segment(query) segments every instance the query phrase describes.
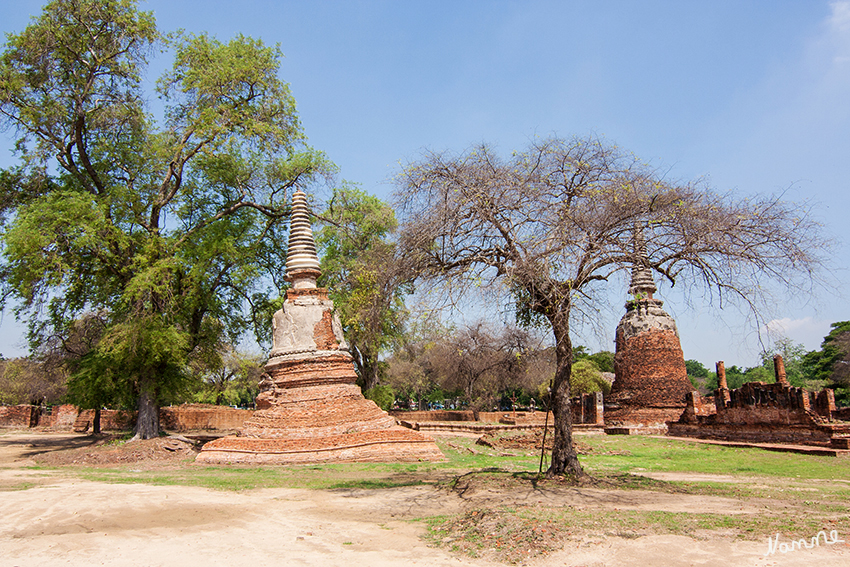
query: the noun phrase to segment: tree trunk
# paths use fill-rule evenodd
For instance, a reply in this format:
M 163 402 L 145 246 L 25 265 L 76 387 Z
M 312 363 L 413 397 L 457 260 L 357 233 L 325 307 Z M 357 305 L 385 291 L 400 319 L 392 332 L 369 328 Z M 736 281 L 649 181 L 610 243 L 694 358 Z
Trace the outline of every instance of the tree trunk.
M 363 391 L 369 390 L 378 385 L 378 374 L 379 368 L 377 359 L 374 360 L 361 352 L 363 363 L 362 369 L 363 383 Z
M 550 319 L 552 324 L 556 342 L 556 371 L 553 383 L 550 403 L 553 413 L 554 429 L 553 446 L 550 466 L 547 472 L 548 477 L 565 475 L 577 478 L 585 476 L 573 444 L 572 433 L 572 420 L 570 398 L 570 380 L 573 358 L 571 341 L 569 335 L 568 315 L 559 313 Z
M 94 413 L 92 421 L 92 435 L 101 435 L 101 408 L 99 407 L 94 409 Z
M 135 430 L 135 437 L 141 439 L 150 439 L 159 436 L 159 412 L 158 397 L 156 394 L 155 379 L 145 377 L 140 384 L 140 390 L 138 404 L 138 411 Z

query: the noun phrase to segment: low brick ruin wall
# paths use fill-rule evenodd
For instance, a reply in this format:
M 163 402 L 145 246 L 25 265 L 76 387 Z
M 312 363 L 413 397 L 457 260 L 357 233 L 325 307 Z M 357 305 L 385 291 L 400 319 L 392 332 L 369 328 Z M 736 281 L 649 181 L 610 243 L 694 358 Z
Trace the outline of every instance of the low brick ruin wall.
M 400 420 L 412 422 L 427 421 L 444 421 L 448 422 L 463 421 L 476 421 L 475 412 L 468 410 L 441 410 L 419 411 L 392 410 L 388 412 L 391 416 Z
M 850 407 L 843 407 L 841 408 L 837 408 L 833 413 L 833 419 L 844 421 L 850 421 Z
M 39 406 L 25 405 L 17 405 L 15 406 L 0 406 L 0 428 L 27 428 L 37 425 Z
M 643 434 L 653 434 L 662 435 L 667 433 L 667 424 L 672 420 L 678 420 L 685 408 L 679 407 L 651 407 L 647 408 L 626 406 L 619 408 L 605 408 L 605 433 L 610 434 L 624 434 L 628 435 Z
M 184 405 L 160 408 L 160 424 L 162 429 L 177 432 L 197 430 L 231 431 L 240 429 L 245 420 L 253 414 L 253 410 L 242 410 L 229 407 L 203 404 L 188 404 Z M 91 432 L 94 410 L 80 410 L 74 405 L 67 404 L 53 407 L 44 412 L 39 406 L 28 405 L 8 406 L 0 406 L 0 428 L 19 428 L 42 427 L 50 430 L 85 432 Z M 135 426 L 136 413 L 132 411 L 103 409 L 101 413 L 101 431 L 119 431 L 130 430 Z
M 603 396 L 601 392 L 587 394 L 583 394 L 571 399 L 572 420 L 573 424 L 581 424 L 603 426 L 605 421 L 604 411 Z
M 130 430 L 134 427 L 137 413 L 133 411 L 101 409 L 100 422 L 101 431 L 123 431 Z M 73 427 L 73 431 L 81 433 L 91 431 L 95 412 L 93 409 L 81 410 L 75 420 Z
M 237 430 L 242 428 L 244 422 L 253 415 L 253 410 L 239 409 L 226 406 L 218 406 L 203 404 L 188 404 L 177 406 L 165 407 L 160 409 L 160 424 L 163 429 L 176 432 L 198 430 Z
M 753 423 L 739 424 L 715 424 L 707 427 L 693 424 L 685 424 L 671 421 L 668 425 L 668 435 L 672 436 L 729 441 L 739 441 L 743 442 L 825 446 L 830 444 L 833 433 L 832 428 L 801 425 Z
M 49 413 L 44 412 L 40 412 L 37 424 L 38 426 L 60 431 L 71 431 L 79 413 L 79 409 L 75 406 L 70 404 L 51 407 Z
M 469 410 L 456 411 L 451 410 L 414 411 L 392 410 L 389 414 L 406 426 L 416 428 L 424 427 L 429 431 L 447 431 L 486 432 L 503 429 L 543 427 L 547 419 L 547 411 L 519 411 L 477 412 Z M 574 425 L 600 427 L 604 424 L 604 412 L 601 392 L 591 394 L 583 394 L 571 399 L 572 421 Z M 551 426 L 554 418 L 548 413 L 548 422 Z M 422 424 L 434 424 L 428 426 Z
M 713 397 L 702 397 L 696 391 L 687 395 L 687 406 L 680 419 L 668 422 L 668 435 L 730 441 L 810 445 L 829 445 L 834 437 L 846 435 L 850 430 L 850 423 L 843 423 L 840 419 L 842 412 L 835 408 L 832 390 L 826 390 L 816 393 L 782 383 L 766 384 L 757 382 L 744 384 L 741 388 L 733 390 L 719 388 Z

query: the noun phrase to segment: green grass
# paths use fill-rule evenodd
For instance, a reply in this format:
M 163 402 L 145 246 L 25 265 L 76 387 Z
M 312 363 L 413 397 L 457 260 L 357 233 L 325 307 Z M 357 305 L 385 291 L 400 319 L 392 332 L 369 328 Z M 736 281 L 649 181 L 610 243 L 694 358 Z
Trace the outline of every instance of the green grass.
M 576 437 L 580 443 L 589 445 L 592 449 L 589 454 L 580 458 L 583 465 L 592 470 L 671 472 L 691 472 L 713 474 L 772 476 L 790 478 L 850 481 L 850 458 L 840 458 L 767 451 L 753 448 L 738 448 L 639 436 L 612 436 L 588 435 Z M 601 453 L 613 451 L 628 451 L 628 455 L 606 455 Z
M 577 441 L 589 450 L 579 458 L 588 473 L 603 479 L 611 475 L 619 475 L 618 488 L 641 488 L 665 491 L 671 489 L 636 476 L 626 483 L 624 473 L 678 472 L 728 475 L 748 482 L 681 482 L 672 484 L 677 490 L 691 493 L 742 498 L 760 497 L 805 500 L 809 492 L 828 498 L 850 500 L 850 459 L 763 451 L 759 449 L 733 448 L 666 439 L 634 436 L 579 435 Z M 132 464 L 109 468 L 62 468 L 66 474 L 76 474 L 88 480 L 117 483 L 139 483 L 194 486 L 234 491 L 276 487 L 316 489 L 377 489 L 416 485 L 424 482 L 445 481 L 469 471 L 493 470 L 508 473 L 536 473 L 539 465 L 539 452 L 512 450 L 508 457 L 490 448 L 475 444 L 475 438 L 436 438 L 446 458 L 445 462 L 327 464 L 303 466 L 263 466 L 249 467 L 219 466 L 185 466 L 175 470 L 139 471 Z M 787 479 L 794 486 L 782 487 L 770 481 L 771 476 Z
M 759 540 L 776 533 L 795 535 L 835 529 L 845 534 L 850 526 L 850 459 L 718 446 L 651 437 L 582 435 L 576 438 L 585 453 L 580 457 L 583 467 L 599 482 L 599 487 L 620 490 L 640 490 L 733 498 L 763 508 L 764 512 L 745 514 L 720 514 L 655 511 L 555 508 L 543 506 L 476 510 L 462 514 L 427 519 L 428 539 L 433 544 L 472 556 L 489 556 L 513 564 L 563 546 L 567 539 L 599 536 L 638 537 L 651 534 L 684 535 L 697 538 L 721 534 L 752 540 Z M 725 475 L 730 481 L 660 481 L 640 475 L 665 472 Z M 501 472 L 478 473 L 479 478 L 490 477 L 495 484 L 497 476 L 532 479 L 536 475 L 511 473 L 503 466 Z M 524 461 L 520 458 L 508 458 L 517 466 Z
M 140 471 L 131 467 L 106 469 L 92 468 L 80 468 L 75 473 L 86 480 L 113 483 L 132 483 L 204 487 L 217 490 L 238 491 L 265 488 L 344 489 L 382 489 L 423 484 L 422 480 L 402 474 L 391 474 L 387 476 L 363 477 L 363 471 L 357 471 L 358 467 L 335 469 L 331 467 L 264 467 L 242 468 L 213 466 L 164 471 Z

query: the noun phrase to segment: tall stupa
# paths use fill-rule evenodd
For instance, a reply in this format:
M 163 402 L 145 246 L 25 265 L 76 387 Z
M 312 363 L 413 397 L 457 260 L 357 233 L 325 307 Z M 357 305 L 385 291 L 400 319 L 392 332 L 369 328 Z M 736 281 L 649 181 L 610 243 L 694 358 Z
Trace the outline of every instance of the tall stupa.
M 290 284 L 283 307 L 273 315 L 273 346 L 265 369 L 268 376 L 260 384 L 261 391 L 256 400 L 257 409 L 237 436 L 228 436 L 205 444 L 196 461 L 210 463 L 295 464 L 329 462 L 355 462 L 432 461 L 445 459 L 431 437 L 416 431 L 401 427 L 372 401 L 365 398 L 356 384 L 356 375 L 340 323 L 326 289 L 317 287 L 316 282 L 321 273 L 310 222 L 306 196 L 300 189 L 293 196 L 289 246 L 287 251 L 286 276 Z
M 666 433 L 666 421 L 677 421 L 685 407 L 685 396 L 694 389 L 688 378 L 677 328 L 674 319 L 662 308 L 663 302 L 653 296 L 657 290 L 646 255 L 645 244 L 637 229 L 634 246 L 635 260 L 633 265 L 629 292 L 634 298 L 626 303 L 626 312 L 616 328 L 615 378 L 610 392 L 604 399 L 606 433 Z

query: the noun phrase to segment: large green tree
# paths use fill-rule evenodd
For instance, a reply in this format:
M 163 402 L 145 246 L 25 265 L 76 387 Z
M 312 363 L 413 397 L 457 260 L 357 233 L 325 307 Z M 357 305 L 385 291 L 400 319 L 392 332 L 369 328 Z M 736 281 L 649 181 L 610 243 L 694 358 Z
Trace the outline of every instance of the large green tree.
M 403 332 L 405 314 L 404 295 L 410 292 L 412 273 L 407 263 L 396 254 L 396 245 L 389 238 L 398 227 L 394 212 L 386 203 L 354 186 L 344 185 L 334 190 L 332 198 L 321 215 L 322 224 L 316 238 L 322 257 L 320 285 L 328 287 L 343 326 L 362 388 L 367 391 L 375 387 L 379 382 L 381 363 L 379 357 L 388 350 Z
M 808 352 L 802 359 L 802 366 L 807 376 L 811 379 L 827 385 L 829 387 L 835 389 L 836 400 L 843 405 L 850 405 L 850 321 L 840 321 L 832 324 L 830 333 L 822 341 L 821 350 Z
M 285 254 L 285 226 L 288 215 L 287 195 L 293 187 L 307 185 L 325 166 L 323 156 L 306 146 L 288 85 L 279 78 L 280 49 L 240 35 L 225 43 L 204 35 L 180 35 L 166 40 L 158 31 L 152 13 L 139 11 L 131 0 L 55 0 L 21 33 L 8 36 L 0 61 L 0 122 L 16 132 L 18 164 L 0 173 L 0 205 L 2 209 L 2 275 L 4 298 L 15 300 L 18 317 L 29 319 L 31 342 L 36 345 L 48 334 L 64 334 L 81 314 L 97 311 L 105 321 L 103 332 L 92 351 L 78 364 L 79 376 L 95 378 L 106 370 L 138 401 L 137 435 L 145 439 L 158 434 L 158 405 L 184 380 L 191 357 L 226 336 L 235 339 L 269 310 L 279 291 Z M 148 55 L 161 45 L 173 52 L 174 64 L 156 83 L 163 114 L 152 116 L 142 82 Z

